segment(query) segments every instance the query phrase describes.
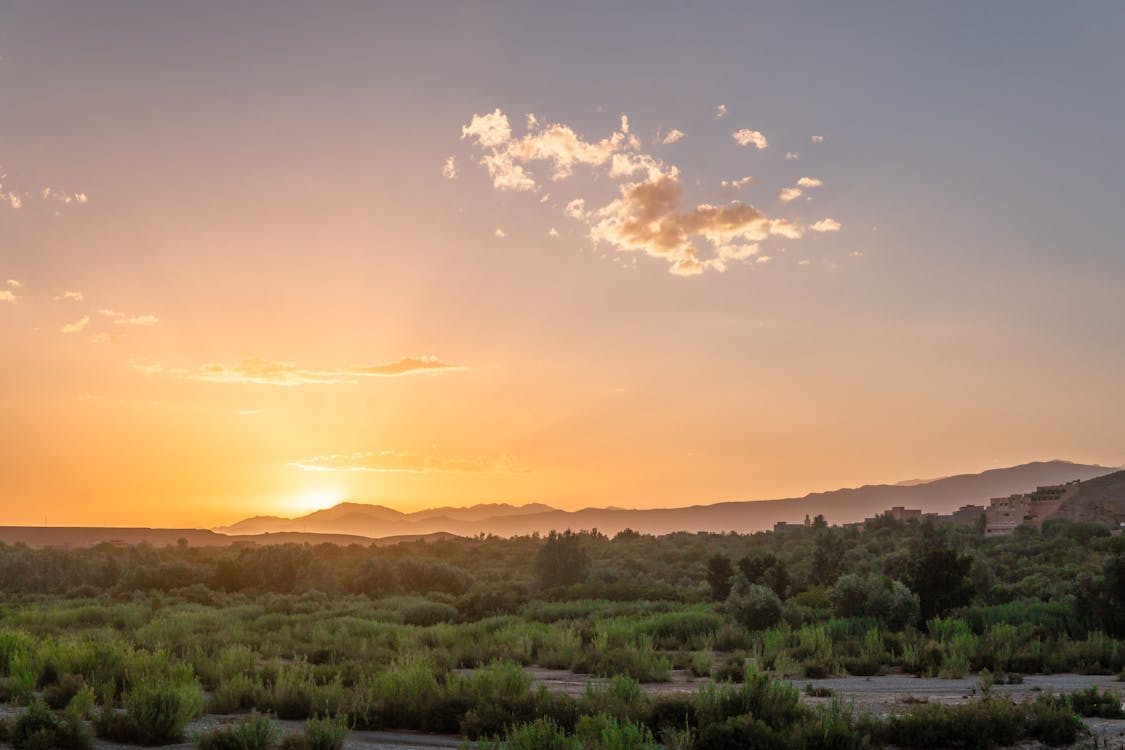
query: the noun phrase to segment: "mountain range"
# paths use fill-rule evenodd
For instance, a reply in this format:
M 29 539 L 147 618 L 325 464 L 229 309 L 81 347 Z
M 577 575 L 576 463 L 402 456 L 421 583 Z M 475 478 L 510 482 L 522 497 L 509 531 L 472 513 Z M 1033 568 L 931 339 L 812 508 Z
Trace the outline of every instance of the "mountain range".
M 461 508 L 445 507 L 405 513 L 380 505 L 347 502 L 294 519 L 260 515 L 214 530 L 225 535 L 252 535 L 283 532 L 342 534 L 374 538 L 396 535 L 422 535 L 444 532 L 466 536 L 484 533 L 509 536 L 568 529 L 594 529 L 611 535 L 626 528 L 659 535 L 677 531 L 750 532 L 768 529 L 778 522 L 800 523 L 807 516 L 823 515 L 831 525 L 859 521 L 895 506 L 918 508 L 926 512 L 949 513 L 966 504 L 987 505 L 989 498 L 1030 491 L 1041 485 L 1059 484 L 1074 480 L 1088 480 L 1115 472 L 1115 468 L 1054 460 L 941 478 L 811 493 L 799 498 L 725 502 L 687 507 L 652 509 L 587 508 L 570 512 L 539 503 L 516 506 L 504 503 L 484 504 Z M 1111 482 L 1106 493 L 1122 489 Z

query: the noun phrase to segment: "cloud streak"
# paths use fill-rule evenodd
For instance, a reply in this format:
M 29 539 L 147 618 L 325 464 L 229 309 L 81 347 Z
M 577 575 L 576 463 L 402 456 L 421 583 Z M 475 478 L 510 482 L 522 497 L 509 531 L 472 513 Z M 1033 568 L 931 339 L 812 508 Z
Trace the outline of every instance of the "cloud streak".
M 391 377 L 465 369 L 461 366 L 446 364 L 432 357 L 405 357 L 395 362 L 368 366 L 354 366 L 345 368 L 322 370 L 302 368 L 292 363 L 272 361 L 259 358 L 249 358 L 234 364 L 208 363 L 194 369 L 165 368 L 161 365 L 135 365 L 148 374 L 168 374 L 186 379 L 217 383 L 245 383 L 288 387 L 304 385 L 354 384 L 365 378 Z
M 471 458 L 454 458 L 416 454 L 387 450 L 376 452 L 360 452 L 349 454 L 329 454 L 294 462 L 291 465 L 306 471 L 379 472 L 439 473 L 522 473 L 511 458 L 505 455 L 494 458 L 479 457 Z

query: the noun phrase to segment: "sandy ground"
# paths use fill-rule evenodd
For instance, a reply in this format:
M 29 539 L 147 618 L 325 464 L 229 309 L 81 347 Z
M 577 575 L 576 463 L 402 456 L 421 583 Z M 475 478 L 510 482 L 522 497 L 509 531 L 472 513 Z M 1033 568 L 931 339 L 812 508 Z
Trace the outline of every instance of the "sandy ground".
M 802 700 L 811 705 L 828 703 L 833 698 L 816 698 L 806 695 L 803 690 L 806 685 L 831 690 L 835 697 L 853 703 L 856 709 L 882 715 L 906 709 L 911 703 L 926 702 L 949 704 L 963 703 L 976 697 L 977 677 L 948 680 L 900 675 L 868 677 L 843 677 L 814 680 L 794 679 L 793 683 L 802 689 Z M 1121 692 L 1125 701 L 1125 684 L 1110 676 L 1091 676 L 1071 674 L 1025 676 L 1023 684 L 994 686 L 994 694 L 1023 700 L 1042 692 L 1068 693 L 1092 686 Z M 349 733 L 345 746 L 346 750 L 426 750 L 432 748 L 459 748 L 463 744 L 459 737 L 406 732 L 354 731 Z M 581 695 L 587 685 L 607 682 L 599 678 L 564 671 L 534 668 L 530 670 L 535 684 L 574 696 Z M 1125 721 L 1091 719 L 1086 722 L 1101 749 L 1120 748 L 1125 750 Z M 674 671 L 669 682 L 645 684 L 645 689 L 652 695 L 691 694 L 709 680 L 691 677 L 684 671 Z M 189 737 L 214 725 L 238 721 L 239 717 L 208 716 L 191 724 L 188 731 Z M 99 750 L 119 750 L 127 746 L 97 739 L 94 746 Z M 277 721 L 286 732 L 299 730 L 302 725 L 300 721 Z M 22 709 L 0 705 L 0 716 L 16 716 Z M 176 750 L 189 750 L 195 744 L 188 742 L 166 747 Z M 0 748 L 9 748 L 8 744 L 0 743 Z

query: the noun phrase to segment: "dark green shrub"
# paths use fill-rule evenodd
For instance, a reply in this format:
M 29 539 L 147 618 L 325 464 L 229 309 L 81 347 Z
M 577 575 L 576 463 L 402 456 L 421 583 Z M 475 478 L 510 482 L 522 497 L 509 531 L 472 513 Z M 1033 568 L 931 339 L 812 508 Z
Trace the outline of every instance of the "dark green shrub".
M 286 735 L 282 743 L 283 750 L 342 750 L 347 733 L 347 727 L 337 720 L 316 718 L 306 721 L 302 733 Z
M 66 674 L 56 682 L 47 686 L 43 691 L 43 699 L 50 708 L 58 710 L 65 708 L 70 701 L 86 683 L 81 675 Z
M 767 725 L 749 715 L 727 719 L 722 722 L 709 725 L 702 730 L 694 748 L 698 750 L 743 750 L 750 748 L 757 750 L 785 750 L 788 746 L 783 736 L 777 733 Z
M 10 741 L 14 750 L 89 750 L 92 746 L 91 738 L 81 722 L 71 715 L 60 720 L 43 702 L 35 702 L 15 721 L 10 733 Z
M 97 735 L 122 742 L 152 745 L 175 743 L 182 740 L 187 723 L 201 714 L 203 707 L 203 696 L 196 685 L 150 680 L 134 686 L 126 696 L 125 703 L 126 712 L 122 714 L 109 707 L 104 708 L 94 722 Z
M 1099 691 L 1094 685 L 1084 690 L 1073 693 L 1068 700 L 1075 713 L 1085 717 L 1096 717 L 1108 719 L 1118 719 L 1125 718 L 1125 712 L 1122 708 L 1122 696 L 1116 692 L 1111 690 Z
M 735 621 L 749 630 L 761 630 L 771 627 L 779 622 L 782 612 L 782 604 L 777 595 L 768 587 L 749 583 L 745 577 L 738 573 L 735 577 L 734 585 L 726 603 L 727 610 Z
M 444 622 L 455 621 L 459 615 L 457 608 L 448 604 L 437 602 L 423 602 L 402 610 L 404 624 L 420 626 L 429 626 Z

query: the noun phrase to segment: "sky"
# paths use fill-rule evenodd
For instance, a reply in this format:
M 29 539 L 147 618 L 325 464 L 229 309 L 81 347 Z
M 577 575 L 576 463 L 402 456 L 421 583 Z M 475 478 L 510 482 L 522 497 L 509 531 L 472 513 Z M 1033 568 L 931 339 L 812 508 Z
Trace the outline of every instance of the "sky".
M 0 6 L 0 524 L 214 526 L 256 514 L 297 515 L 347 499 L 405 509 L 490 502 L 544 502 L 557 507 L 659 507 L 796 496 L 816 490 L 962 473 L 1050 458 L 1125 465 L 1123 246 L 1125 4 L 998 2 L 246 3 L 44 2 Z

